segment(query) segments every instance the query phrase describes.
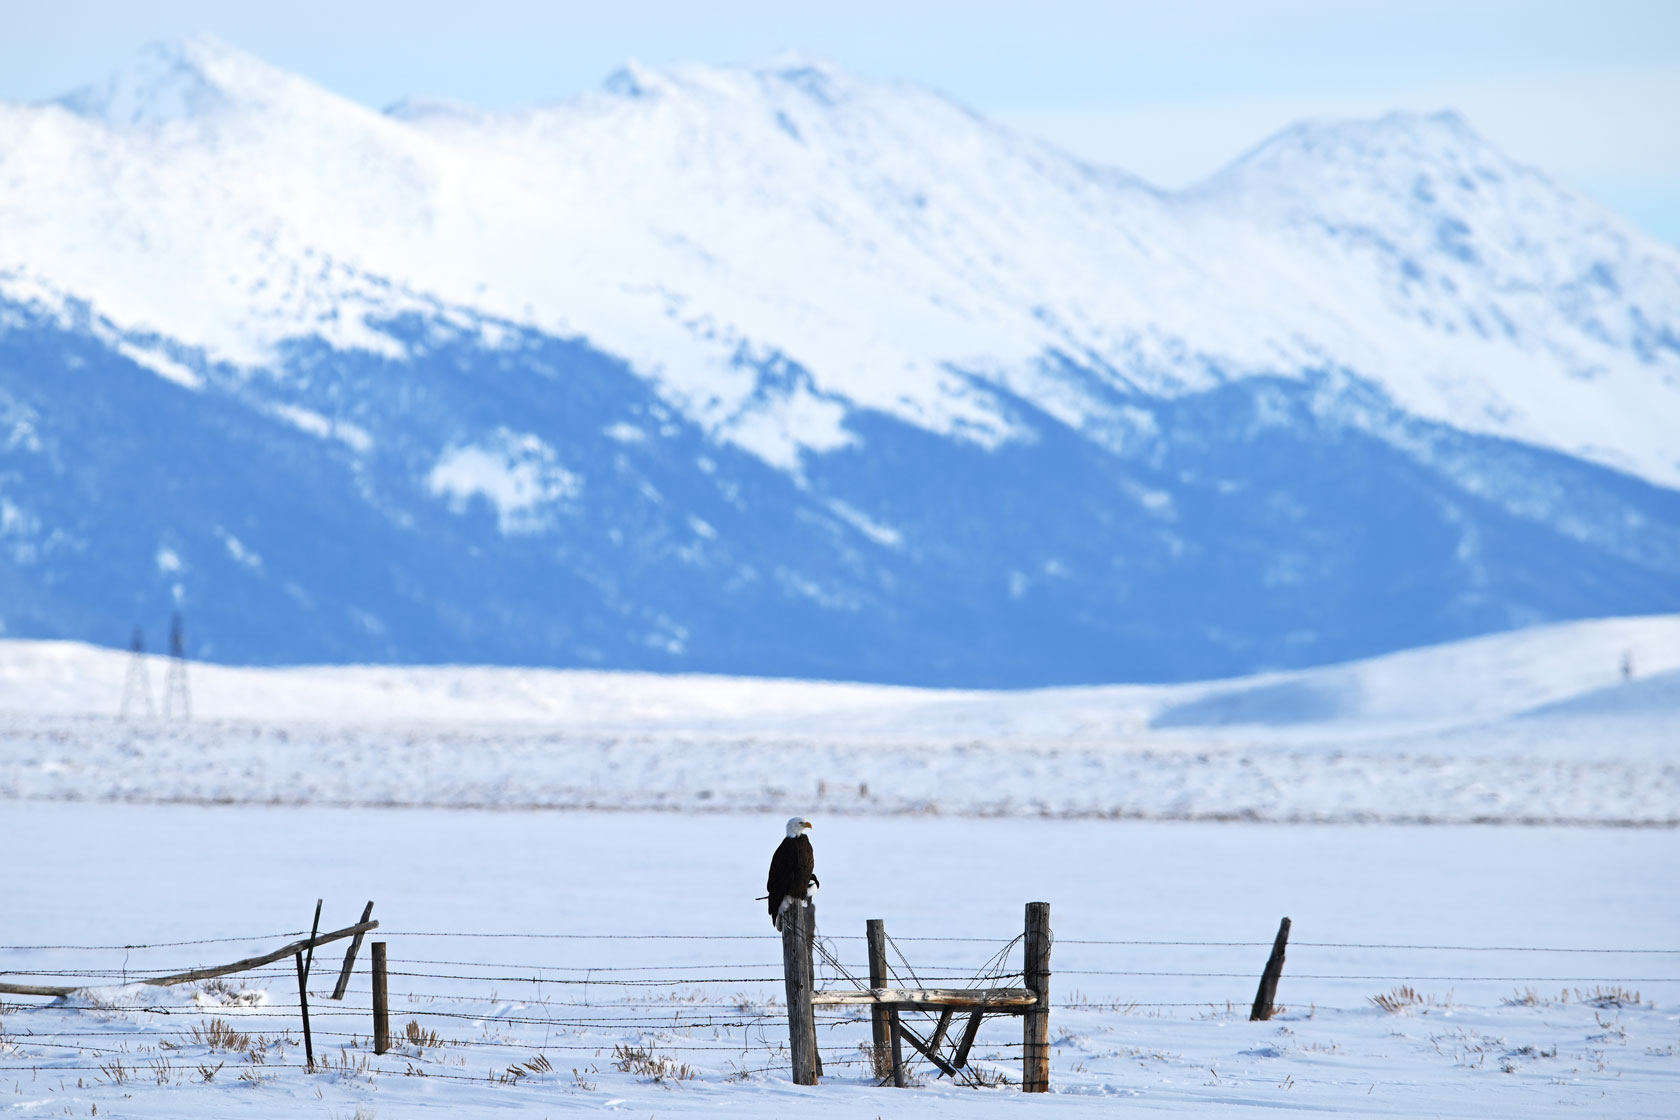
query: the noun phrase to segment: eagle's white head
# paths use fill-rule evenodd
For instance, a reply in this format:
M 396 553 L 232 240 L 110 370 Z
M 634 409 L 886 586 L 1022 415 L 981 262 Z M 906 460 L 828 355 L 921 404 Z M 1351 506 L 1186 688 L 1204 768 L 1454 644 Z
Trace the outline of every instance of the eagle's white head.
M 786 826 L 786 834 L 788 838 L 795 838 L 810 830 L 812 826 L 810 822 L 803 817 L 795 816 L 788 820 Z

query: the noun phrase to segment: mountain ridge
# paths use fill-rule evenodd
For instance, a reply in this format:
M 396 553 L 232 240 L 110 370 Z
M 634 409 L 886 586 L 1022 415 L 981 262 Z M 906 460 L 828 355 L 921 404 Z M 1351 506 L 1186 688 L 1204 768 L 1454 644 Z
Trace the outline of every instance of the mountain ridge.
M 909 84 L 866 81 L 823 62 L 636 70 L 569 101 L 498 113 L 413 102 L 380 114 L 209 40 L 177 49 L 175 84 L 120 79 L 67 105 L 0 106 L 0 462 L 0 617 L 8 633 L 121 640 L 136 614 L 190 607 L 199 652 L 236 661 L 457 659 L 989 685 L 1179 679 L 1319 663 L 1549 620 L 1680 608 L 1680 256 L 1491 148 L 1455 116 L 1299 127 L 1192 191 L 1171 193 L 1078 161 Z
M 825 391 L 943 429 L 1008 434 L 944 372 L 956 366 L 1037 398 L 1046 390 L 1042 356 L 1062 348 L 1152 394 L 1209 386 L 1210 377 L 1268 374 L 1335 360 L 1377 379 L 1411 411 L 1497 435 L 1511 435 L 1674 485 L 1680 464 L 1657 430 L 1641 431 L 1637 449 L 1620 447 L 1575 381 L 1610 376 L 1654 425 L 1680 419 L 1679 358 L 1680 254 L 1632 239 L 1592 205 L 1540 177 L 1535 188 L 1563 219 L 1591 218 L 1595 260 L 1506 269 L 1466 294 L 1464 220 L 1436 213 L 1410 245 L 1383 245 L 1364 227 L 1336 223 L 1337 246 L 1299 245 L 1243 220 L 1255 197 L 1210 216 L 1210 202 L 1256 161 L 1296 137 L 1437 133 L 1444 118 L 1471 162 L 1497 155 L 1458 118 L 1391 116 L 1370 126 L 1296 126 L 1201 185 L 1176 195 L 1084 173 L 1078 161 L 988 123 L 942 97 L 899 83 L 866 83 L 831 66 L 643 69 L 636 95 L 601 89 L 566 102 L 443 122 L 383 117 L 223 46 L 206 67 L 259 72 L 259 85 L 311 90 L 305 109 L 334 112 L 272 139 L 298 154 L 282 171 L 260 165 L 241 178 L 285 184 L 224 200 L 263 216 L 256 231 L 235 221 L 209 241 L 195 212 L 150 237 L 199 245 L 211 268 L 231 266 L 274 289 L 273 265 L 240 244 L 283 235 L 305 251 L 480 313 L 593 339 L 660 383 L 667 397 L 704 423 L 735 412 L 754 392 L 733 358 L 738 348 L 795 358 Z M 255 346 L 153 322 L 152 326 L 246 361 L 311 321 L 308 306 L 281 306 L 239 329 Z M 805 446 L 820 450 L 841 439 L 834 427 L 780 416 L 781 438 L 756 448 L 786 466 Z M 979 178 L 977 158 L 1011 169 L 976 205 L 952 200 L 952 184 Z M 1601 313 L 1622 271 L 1656 300 Z M 521 218 L 504 225 L 466 197 L 484 184 Z M 1195 261 L 1239 238 L 1253 250 L 1213 272 Z M 301 180 L 289 165 L 321 161 L 339 140 L 358 145 Z M 1528 180 L 1535 175 L 1498 156 L 1491 174 Z M 322 192 L 320 184 L 366 181 L 372 193 Z M 526 258 L 536 245 L 554 254 L 552 269 L 533 269 Z M 352 322 L 343 324 L 346 345 L 378 345 Z M 1652 362 L 1668 367 L 1668 381 L 1637 376 Z M 194 190 L 179 181 L 155 186 L 177 198 Z M 642 168 L 635 150 L 673 153 Z M 661 216 L 692 208 L 685 230 Z M 749 268 L 725 249 L 744 238 Z M 1046 271 L 1042 246 L 1054 247 L 1060 268 Z M 581 286 L 556 274 L 603 278 Z M 1264 310 L 1248 293 L 1270 289 Z M 279 111 L 257 98 L 264 121 Z

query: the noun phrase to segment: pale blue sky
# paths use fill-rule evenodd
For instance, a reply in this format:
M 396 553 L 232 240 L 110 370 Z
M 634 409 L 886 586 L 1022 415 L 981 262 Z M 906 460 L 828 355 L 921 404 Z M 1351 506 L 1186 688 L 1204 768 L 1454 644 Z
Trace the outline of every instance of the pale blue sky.
M 990 116 L 1045 136 L 1085 158 L 1126 168 L 1164 186 L 1180 186 L 1207 174 L 1277 129 L 1304 116 L 1370 116 L 1394 108 L 1459 108 L 1493 143 L 1596 196 L 1661 237 L 1680 242 L 1680 0 L 1416 0 L 1404 4 L 1381 0 L 1187 0 L 1177 3 L 851 1 L 818 5 L 749 0 L 540 3 L 528 0 L 293 0 L 285 5 L 204 0 L 0 0 L 0 100 L 41 100 L 106 75 L 148 41 L 205 31 L 375 108 L 411 94 L 442 96 L 497 108 L 565 97 L 592 86 L 628 57 L 656 66 L 687 60 L 723 63 L 754 61 L 791 47 L 820 55 L 870 76 L 907 78 L 933 87 Z

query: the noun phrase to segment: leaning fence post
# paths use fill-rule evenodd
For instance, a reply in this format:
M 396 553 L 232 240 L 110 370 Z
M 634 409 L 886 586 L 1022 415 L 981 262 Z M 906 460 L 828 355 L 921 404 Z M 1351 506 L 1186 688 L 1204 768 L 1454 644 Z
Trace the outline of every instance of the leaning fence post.
M 1023 1092 L 1049 1092 L 1049 1033 L 1051 929 L 1049 923 L 1049 904 L 1045 902 L 1027 903 L 1024 938 L 1024 984 L 1038 999 L 1023 1015 Z
M 307 974 L 303 952 L 298 952 L 295 957 L 306 1057 L 306 1068 L 308 1072 L 314 1072 L 314 1066 L 307 992 Z
M 363 939 L 363 933 L 359 932 L 354 936 L 348 949 L 341 970 L 340 975 L 331 997 L 335 1000 L 342 1000 L 347 990 L 356 957 Z M 369 922 L 375 904 L 370 900 L 366 905 L 359 924 L 364 925 Z
M 815 1085 L 817 1081 L 816 1053 L 812 994 L 813 978 L 808 946 L 809 910 L 801 901 L 795 900 L 784 909 L 782 927 L 785 977 L 794 1083 L 801 1085 Z
M 1276 989 L 1284 963 L 1286 947 L 1291 926 L 1291 920 L 1285 916 L 1281 922 L 1268 960 L 1264 968 L 1251 1013 L 1251 1021 L 1267 1020 L 1272 1016 Z
M 323 900 L 318 899 L 311 930 L 306 949 L 308 956 L 307 963 L 303 952 L 295 953 L 301 1012 L 308 1072 L 314 1072 L 314 1065 L 307 993 L 307 983 L 312 965 L 315 940 L 319 932 L 319 926 Z
M 306 947 L 307 957 L 305 963 L 305 975 L 312 971 L 313 957 L 316 939 L 319 933 L 320 920 L 324 899 L 318 899 L 314 914 L 310 935 Z
M 953 1068 L 961 1070 L 965 1065 L 971 1049 L 976 1039 L 985 1014 L 984 1004 L 972 1012 L 953 1059 L 952 1064 Z
M 390 1049 L 390 1031 L 388 1007 L 387 966 L 387 942 L 377 941 L 371 944 L 372 987 L 374 1050 L 379 1056 L 385 1053 Z

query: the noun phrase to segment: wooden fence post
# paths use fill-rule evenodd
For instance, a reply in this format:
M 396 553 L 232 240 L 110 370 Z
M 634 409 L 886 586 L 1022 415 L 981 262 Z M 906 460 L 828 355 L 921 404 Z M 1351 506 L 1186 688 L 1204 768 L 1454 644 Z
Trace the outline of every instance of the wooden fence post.
M 794 1083 L 800 1085 L 815 1085 L 817 1081 L 816 1052 L 812 995 L 813 981 L 811 961 L 809 953 L 809 915 L 807 906 L 795 901 L 784 909 L 783 929 L 784 973 L 787 999 Z
M 944 1007 L 941 1012 L 934 1031 L 928 1042 L 929 1050 L 936 1053 L 945 1040 L 951 1022 L 954 1015 L 954 1007 Z
M 306 962 L 304 953 L 299 953 L 295 956 L 308 1072 L 314 1072 L 314 1066 L 307 991 L 307 983 L 312 965 L 315 940 L 319 932 L 319 926 L 323 900 L 318 898 L 306 951 L 308 955 Z
M 371 953 L 374 1050 L 377 1055 L 382 1055 L 390 1049 L 390 1035 L 387 976 L 387 942 L 376 941 L 371 944 Z
M 1251 1021 L 1266 1021 L 1272 1016 L 1275 993 L 1285 959 L 1286 948 L 1292 920 L 1285 916 L 1281 922 L 1269 957 L 1263 972 L 1251 1012 Z
M 1049 1032 L 1051 931 L 1049 923 L 1049 903 L 1032 901 L 1026 905 L 1024 944 L 1024 986 L 1035 994 L 1038 1002 L 1023 1014 L 1023 1091 L 1031 1093 L 1049 1091 Z
M 887 987 L 887 974 L 884 923 L 882 919 L 868 919 L 866 923 L 866 948 L 869 973 L 869 985 L 873 990 Z M 893 1039 L 889 1018 L 890 1009 L 885 1005 L 877 1003 L 870 1007 L 872 1055 L 872 1071 L 879 1075 L 882 1064 L 890 1059 Z M 899 1063 L 892 1064 L 892 1072 L 896 1083 L 899 1072 Z
M 907 1082 L 902 1055 L 902 1037 L 900 1033 L 897 1008 L 890 1005 L 874 1004 L 871 1008 L 872 1041 L 877 1058 L 890 1056 L 893 1082 L 896 1087 L 906 1087 Z M 870 988 L 883 989 L 888 986 L 888 973 L 884 921 L 879 918 L 866 921 L 866 935 Z
M 967 1059 L 983 1020 L 985 1012 L 983 1006 L 972 1012 L 952 1062 L 953 1067 L 960 1070 L 966 1065 Z
M 806 927 L 804 933 L 804 973 L 808 981 L 808 990 L 815 993 L 814 945 L 816 932 L 815 899 L 807 898 L 805 905 L 806 917 Z M 820 1079 L 823 1075 L 823 1064 L 819 1048 L 816 1043 L 814 1004 L 811 1014 L 811 1031 L 815 1076 Z
M 298 952 L 295 957 L 306 1057 L 307 1071 L 313 1073 L 314 1069 L 307 991 L 307 974 L 303 952 Z
M 335 1000 L 342 1000 L 346 992 L 352 973 L 355 959 L 363 939 L 363 933 L 356 933 L 353 938 L 344 960 L 338 980 L 331 997 Z M 369 922 L 374 905 L 372 900 L 367 903 L 359 925 L 364 925 Z
M 938 1043 L 922 1038 L 908 1026 L 900 1023 L 898 1033 L 901 1039 L 908 1042 L 932 1064 L 939 1069 L 942 1076 L 954 1077 L 958 1076 L 958 1071 L 952 1064 L 938 1055 Z M 950 1009 L 946 1007 L 945 1012 L 949 1015 Z

